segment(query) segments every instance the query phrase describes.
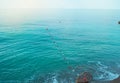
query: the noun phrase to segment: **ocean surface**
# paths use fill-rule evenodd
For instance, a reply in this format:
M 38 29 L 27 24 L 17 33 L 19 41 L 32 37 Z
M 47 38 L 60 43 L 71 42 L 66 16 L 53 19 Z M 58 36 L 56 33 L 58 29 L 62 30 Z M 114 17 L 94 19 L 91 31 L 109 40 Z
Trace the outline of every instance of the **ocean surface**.
M 90 72 L 93 76 L 93 80 L 111 80 L 118 77 L 120 74 L 120 25 L 117 24 L 120 19 L 120 10 L 82 10 L 76 9 L 77 10 L 68 9 L 60 10 L 54 11 L 44 12 L 35 12 L 28 17 L 20 22 L 14 23 L 13 19 L 6 19 L 12 21 L 12 23 L 8 22 L 3 22 L 4 19 L 1 19 L 5 16 L 3 11 L 0 15 L 0 83 L 23 83 L 23 82 L 27 83 L 31 82 L 32 83 L 74 83 L 78 75 L 85 71 Z

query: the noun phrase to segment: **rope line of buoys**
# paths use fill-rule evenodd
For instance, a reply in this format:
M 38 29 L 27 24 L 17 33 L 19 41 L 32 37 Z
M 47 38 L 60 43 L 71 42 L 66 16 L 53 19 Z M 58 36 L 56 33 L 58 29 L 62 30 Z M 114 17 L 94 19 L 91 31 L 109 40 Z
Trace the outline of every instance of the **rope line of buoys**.
M 58 50 L 59 54 L 63 56 L 63 60 L 69 65 L 69 62 L 66 57 L 62 49 L 60 49 L 59 45 L 58 45 L 53 36 L 47 27 L 46 30 L 48 34 L 49 35 L 51 40 L 52 40 L 52 42 L 56 48 Z

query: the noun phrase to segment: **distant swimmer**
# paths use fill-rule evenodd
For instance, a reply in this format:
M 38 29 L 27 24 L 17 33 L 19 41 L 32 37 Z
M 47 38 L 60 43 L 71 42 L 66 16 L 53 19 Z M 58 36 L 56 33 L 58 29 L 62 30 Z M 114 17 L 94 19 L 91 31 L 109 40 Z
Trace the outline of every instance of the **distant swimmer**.
M 90 83 L 91 82 L 93 77 L 92 76 L 89 72 L 84 72 L 83 74 L 79 75 L 78 79 L 77 77 L 76 83 Z

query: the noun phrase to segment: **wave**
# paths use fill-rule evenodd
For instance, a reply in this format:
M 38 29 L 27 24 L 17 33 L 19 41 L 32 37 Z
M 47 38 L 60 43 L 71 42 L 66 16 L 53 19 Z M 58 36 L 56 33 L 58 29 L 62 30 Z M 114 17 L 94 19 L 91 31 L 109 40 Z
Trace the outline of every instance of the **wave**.
M 97 67 L 97 72 L 99 76 L 95 79 L 99 80 L 103 80 L 107 81 L 108 80 L 112 80 L 120 76 L 119 75 L 118 73 L 114 73 L 114 71 L 111 71 L 107 65 L 103 64 L 101 63 L 103 62 L 98 61 L 97 63 L 98 69 Z
M 31 79 L 25 79 L 27 80 L 23 83 L 28 83 L 29 80 L 29 83 L 75 83 L 76 78 L 82 73 L 87 71 L 91 73 L 93 76 L 93 82 L 94 80 L 97 81 L 105 81 L 112 80 L 118 77 L 119 77 L 119 73 L 115 72 L 116 70 L 110 68 L 110 66 L 104 62 L 105 63 L 98 61 L 88 61 L 87 65 L 86 66 L 80 65 L 72 67 L 67 68 L 66 70 L 62 70 L 50 73 L 40 75 L 42 74 L 40 73 L 35 74 L 31 77 L 29 78 Z M 114 64 L 117 68 L 119 68 L 119 64 L 116 63 L 116 65 Z M 111 66 L 112 68 L 112 65 Z
M 79 66 L 73 67 L 70 69 L 64 70 L 54 73 L 50 73 L 43 76 L 39 76 L 39 75 L 32 79 L 32 81 L 38 81 L 38 80 L 42 83 L 75 83 L 76 78 L 82 73 L 87 71 L 91 73 L 93 76 L 93 81 L 107 81 L 112 80 L 120 76 L 119 75 L 118 73 L 114 73 L 114 71 L 112 71 L 108 68 L 110 67 L 106 65 L 99 61 L 95 62 L 88 62 L 89 65 L 91 65 L 91 67 L 89 66 L 90 67 L 85 66 L 87 67 Z M 94 64 L 94 67 L 92 67 L 91 63 Z

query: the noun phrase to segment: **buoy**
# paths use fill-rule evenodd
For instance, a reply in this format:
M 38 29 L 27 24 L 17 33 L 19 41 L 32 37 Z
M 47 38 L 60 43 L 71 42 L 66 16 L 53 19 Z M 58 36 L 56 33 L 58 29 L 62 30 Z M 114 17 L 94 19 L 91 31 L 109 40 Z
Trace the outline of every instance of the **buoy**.
M 120 21 L 118 21 L 118 24 L 120 24 Z

